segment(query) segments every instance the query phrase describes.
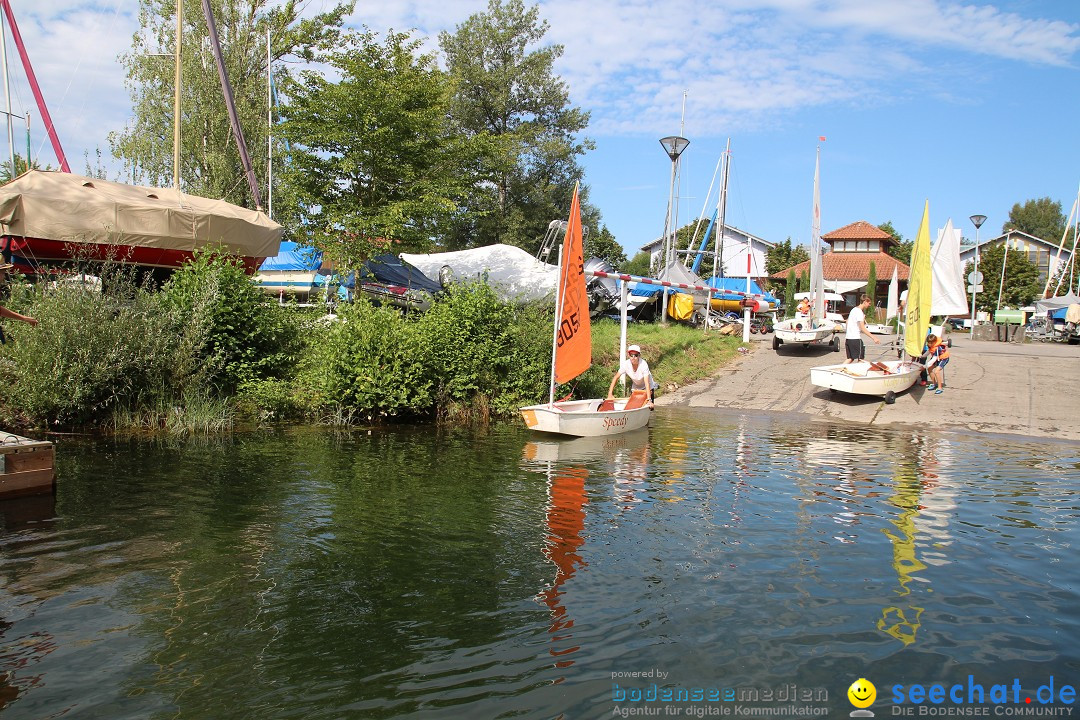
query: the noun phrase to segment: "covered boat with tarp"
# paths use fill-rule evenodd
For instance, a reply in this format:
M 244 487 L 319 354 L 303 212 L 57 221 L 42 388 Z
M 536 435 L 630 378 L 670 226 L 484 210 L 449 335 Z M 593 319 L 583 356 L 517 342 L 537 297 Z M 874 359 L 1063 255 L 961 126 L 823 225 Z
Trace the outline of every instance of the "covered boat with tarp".
M 301 302 L 307 302 L 315 298 L 325 286 L 324 277 L 319 274 L 322 263 L 322 252 L 314 248 L 301 246 L 292 241 L 282 241 L 278 255 L 268 258 L 263 262 L 254 278 L 255 283 L 263 290 L 282 299 L 295 299 Z
M 343 284 L 357 295 L 364 297 L 377 304 L 394 306 L 407 309 L 424 310 L 429 308 L 433 300 L 442 290 L 442 286 L 423 273 L 419 268 L 399 257 L 392 254 L 385 254 L 371 258 Z
M 248 272 L 253 274 L 267 257 L 277 256 L 284 228 L 262 213 L 222 201 L 193 196 L 174 190 L 124 184 L 62 172 L 31 170 L 0 188 L 0 246 L 5 260 L 14 263 L 19 271 L 33 275 L 52 265 L 74 261 L 112 261 L 168 273 L 190 259 L 195 251 L 205 247 L 219 247 L 238 256 Z

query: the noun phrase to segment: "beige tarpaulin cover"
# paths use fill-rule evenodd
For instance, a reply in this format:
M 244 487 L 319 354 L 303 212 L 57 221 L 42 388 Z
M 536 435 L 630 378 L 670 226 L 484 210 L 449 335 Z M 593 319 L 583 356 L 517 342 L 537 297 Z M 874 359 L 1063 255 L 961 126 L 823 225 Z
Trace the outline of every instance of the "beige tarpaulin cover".
M 229 250 L 246 257 L 272 257 L 278 253 L 283 228 L 264 214 L 225 202 L 183 194 L 171 189 L 160 189 L 122 184 L 62 172 L 30 171 L 0 188 L 0 222 L 4 235 L 81 243 L 110 244 L 188 251 L 208 245 L 222 245 Z

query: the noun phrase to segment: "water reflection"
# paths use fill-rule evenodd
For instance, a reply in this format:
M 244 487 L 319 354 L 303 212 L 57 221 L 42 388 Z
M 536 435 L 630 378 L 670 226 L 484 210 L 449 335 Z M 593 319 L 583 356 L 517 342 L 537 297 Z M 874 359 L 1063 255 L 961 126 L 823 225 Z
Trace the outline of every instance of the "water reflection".
M 1080 568 L 1073 556 L 1080 541 L 1080 458 L 1073 446 L 877 429 L 661 408 L 651 429 L 603 440 L 545 441 L 511 426 L 481 431 L 390 428 L 341 435 L 314 429 L 244 435 L 203 445 L 93 444 L 66 450 L 57 507 L 39 513 L 0 508 L 0 699 L 5 720 L 77 715 L 81 718 L 238 717 L 293 718 L 610 717 L 612 672 L 659 668 L 683 686 L 827 687 L 840 698 L 853 675 L 899 682 L 951 682 L 975 676 L 1064 677 L 1080 666 L 1075 640 L 1080 626 Z

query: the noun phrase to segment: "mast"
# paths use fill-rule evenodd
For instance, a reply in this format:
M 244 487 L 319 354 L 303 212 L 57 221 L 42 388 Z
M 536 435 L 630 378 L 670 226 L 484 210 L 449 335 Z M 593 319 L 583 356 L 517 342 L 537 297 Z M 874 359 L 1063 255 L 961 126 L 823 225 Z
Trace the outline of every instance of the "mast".
M 211 45 L 217 67 L 230 122 L 232 127 L 245 176 L 248 182 L 257 210 L 262 211 L 261 194 L 254 173 L 250 157 L 236 111 L 234 97 L 222 56 L 220 42 L 211 6 L 209 0 L 201 0 L 211 40 Z
M 822 252 L 820 230 L 820 147 L 818 144 L 816 157 L 814 183 L 811 253 L 811 282 L 812 302 L 811 315 L 814 320 L 823 320 L 825 302 L 822 263 Z
M 723 248 L 726 226 L 726 204 L 730 165 L 730 147 L 731 141 L 728 137 L 724 157 L 721 188 L 718 198 L 718 224 L 716 234 L 716 251 L 714 255 L 714 262 L 713 277 L 720 278 L 724 276 L 723 259 Z
M 272 60 L 270 27 L 268 21 L 266 34 L 267 52 L 267 93 L 268 109 L 267 113 L 268 125 L 267 150 L 268 193 L 267 202 L 267 216 L 272 220 L 272 171 L 273 167 L 272 158 L 273 97 L 272 90 Z
M 177 24 L 175 44 L 174 75 L 174 112 L 173 135 L 173 186 L 179 197 L 180 187 L 180 155 L 181 133 L 181 72 L 183 13 L 183 0 L 177 0 Z
M 13 138 L 12 112 L 7 63 L 6 38 L 6 33 L 0 24 L 0 65 L 2 65 L 3 81 L 4 92 L 6 100 L 6 118 L 7 136 L 9 148 L 9 154 L 11 161 L 11 179 L 15 179 L 17 175 Z
M 61 169 L 64 172 L 70 173 L 71 171 L 46 105 L 16 23 L 8 0 L 0 0 L 0 6 L 3 10 L 24 67 L 25 72 L 44 124 L 47 133 L 49 137 Z

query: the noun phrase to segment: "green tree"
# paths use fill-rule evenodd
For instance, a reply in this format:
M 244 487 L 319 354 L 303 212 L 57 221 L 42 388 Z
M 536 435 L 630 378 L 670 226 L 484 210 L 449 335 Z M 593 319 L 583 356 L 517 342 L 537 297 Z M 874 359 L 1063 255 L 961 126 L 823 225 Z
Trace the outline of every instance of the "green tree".
M 979 255 L 979 270 L 984 276 L 983 284 L 984 291 L 978 294 L 976 301 L 978 309 L 992 313 L 997 306 L 1000 287 L 1001 307 L 1007 306 L 1017 308 L 1030 304 L 1041 295 L 1043 287 L 1039 280 L 1038 267 L 1026 258 L 1024 253 L 1010 250 L 1006 260 L 1004 243 L 1000 243 L 985 248 Z M 965 276 L 973 269 L 973 263 L 969 263 L 964 272 Z M 1002 263 L 1006 264 L 1004 279 L 1002 282 Z
M 890 221 L 886 221 L 877 227 L 892 236 L 893 242 L 887 247 L 887 254 L 905 264 L 910 264 L 913 241 L 905 240 L 903 236 L 895 229 Z
M 3 162 L 0 166 L 0 184 L 6 183 L 31 169 L 37 170 L 42 169 L 37 161 L 32 161 L 28 168 L 26 158 L 16 152 L 14 157 L 15 173 L 13 177 L 12 172 L 12 166 L 11 162 Z M 47 166 L 43 169 L 52 170 L 51 166 Z
M 287 86 L 291 100 L 285 111 L 284 136 L 293 142 L 293 160 L 285 174 L 298 196 L 302 229 L 308 243 L 318 247 L 346 266 L 355 266 L 372 255 L 389 249 L 426 252 L 453 218 L 476 176 L 470 170 L 476 143 L 452 132 L 447 121 L 449 90 L 445 76 L 437 67 L 433 56 L 417 54 L 419 42 L 399 33 L 388 33 L 381 43 L 373 32 L 344 35 L 335 47 L 317 55 L 315 59 L 334 69 L 335 82 L 317 70 L 302 71 L 300 81 Z
M 798 279 L 797 283 L 799 288 L 798 292 L 809 292 L 809 283 L 810 285 L 809 273 L 805 273 L 799 272 Z
M 306 20 L 299 17 L 305 5 L 292 0 L 274 8 L 265 0 L 212 0 L 225 63 L 235 98 L 236 109 L 257 177 L 267 178 L 267 77 L 265 40 L 268 27 L 271 33 L 275 75 L 279 81 L 289 75 L 288 62 L 309 59 L 316 44 L 333 45 L 345 16 L 354 9 L 352 4 L 343 4 Z M 182 191 L 206 197 L 222 198 L 237 205 L 254 208 L 254 199 L 244 177 L 208 38 L 207 24 L 198 2 L 185 1 L 182 51 L 180 181 Z M 133 103 L 133 120 L 124 130 L 108 134 L 113 154 L 124 161 L 134 181 L 171 188 L 173 173 L 174 65 L 177 0 L 140 0 L 140 27 L 133 37 L 132 49 L 119 58 L 127 73 L 126 84 Z M 275 206 L 279 206 L 279 188 L 275 186 Z M 260 189 L 265 204 L 269 188 Z
M 596 257 L 603 259 L 616 268 L 625 263 L 627 258 L 623 249 L 605 224 L 599 231 L 590 233 L 584 244 L 584 251 L 585 259 Z
M 1066 224 L 1066 219 L 1062 212 L 1062 206 L 1060 202 L 1051 200 L 1048 196 L 1037 200 L 1028 200 L 1022 205 L 1016 202 L 1010 211 L 1008 218 L 1002 227 L 1002 233 L 1006 233 L 1012 229 L 1018 230 L 1051 243 L 1058 243 L 1064 235 Z
M 794 317 L 796 306 L 794 298 L 796 291 L 797 282 L 793 270 L 789 270 L 786 283 L 784 299 L 784 307 L 785 317 Z
M 553 63 L 564 52 L 561 45 L 534 47 L 544 39 L 549 25 L 539 18 L 537 7 L 527 9 L 521 0 L 490 0 L 486 11 L 471 16 L 453 31 L 439 34 L 454 89 L 450 116 L 459 132 L 470 138 L 485 138 L 485 152 L 476 163 L 482 179 L 473 185 L 464 212 L 455 219 L 454 227 L 443 239 L 447 248 L 461 248 L 506 242 L 535 252 L 549 222 L 566 216 L 575 182 L 584 177 L 577 158 L 593 147 L 592 141 L 578 136 L 587 126 L 589 114 L 570 105 L 566 84 L 553 73 Z M 583 220 L 592 227 L 600 227 L 598 213 L 588 205 L 587 187 L 581 189 Z
M 809 255 L 807 251 L 802 245 L 792 246 L 791 237 L 769 249 L 766 254 L 766 270 L 770 275 L 778 273 L 784 270 L 809 260 Z
M 640 251 L 629 260 L 618 267 L 623 273 L 643 277 L 652 277 L 651 258 L 649 253 L 645 251 Z
M 872 260 L 869 264 L 867 286 L 866 294 L 870 297 L 871 303 L 870 312 L 872 313 L 871 317 L 876 321 L 876 317 L 872 314 L 876 312 L 876 289 L 877 285 L 876 264 Z

